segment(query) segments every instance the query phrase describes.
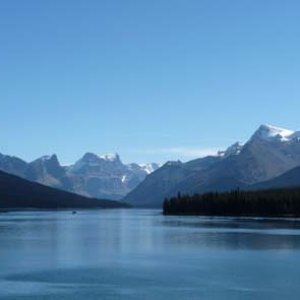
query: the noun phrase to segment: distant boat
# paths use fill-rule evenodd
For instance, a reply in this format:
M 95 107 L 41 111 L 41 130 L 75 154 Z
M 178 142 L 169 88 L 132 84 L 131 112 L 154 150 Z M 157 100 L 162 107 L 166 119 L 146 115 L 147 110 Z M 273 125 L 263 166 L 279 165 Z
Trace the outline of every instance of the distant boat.
M 73 216 L 75 214 L 77 214 L 77 211 L 72 211 Z

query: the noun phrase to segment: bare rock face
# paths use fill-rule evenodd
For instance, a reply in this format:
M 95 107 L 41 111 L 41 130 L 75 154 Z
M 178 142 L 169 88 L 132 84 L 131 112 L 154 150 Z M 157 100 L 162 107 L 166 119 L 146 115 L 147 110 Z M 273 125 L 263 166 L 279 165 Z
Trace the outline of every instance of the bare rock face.
M 148 173 L 144 166 L 141 166 L 137 164 L 128 164 L 130 165 L 123 164 L 118 154 L 108 154 L 103 156 L 99 156 L 92 153 L 87 153 L 73 165 L 66 168 L 66 172 L 67 176 L 73 184 L 73 190 L 78 193 L 85 195 L 102 198 L 117 199 L 121 199 L 128 193 L 137 186 L 140 182 L 144 180 Z

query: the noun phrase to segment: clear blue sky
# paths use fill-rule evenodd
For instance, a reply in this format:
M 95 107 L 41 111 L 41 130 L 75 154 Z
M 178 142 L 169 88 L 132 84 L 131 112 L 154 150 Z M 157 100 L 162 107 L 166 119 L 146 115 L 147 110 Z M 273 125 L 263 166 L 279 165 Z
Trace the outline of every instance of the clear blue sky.
M 0 1 L 0 152 L 19 156 L 27 160 L 46 154 L 57 153 L 63 163 L 71 163 L 88 150 L 99 154 L 118 151 L 125 162 L 161 161 L 178 158 L 186 160 L 227 146 L 237 140 L 245 141 L 262 122 L 299 130 L 300 84 L 300 0 L 128 0 L 53 0 L 49 1 L 31 0 Z

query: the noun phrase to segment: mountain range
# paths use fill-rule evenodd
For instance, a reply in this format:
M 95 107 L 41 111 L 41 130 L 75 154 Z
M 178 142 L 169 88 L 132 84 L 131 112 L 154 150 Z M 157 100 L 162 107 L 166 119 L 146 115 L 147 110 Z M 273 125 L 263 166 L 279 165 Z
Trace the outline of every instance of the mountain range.
M 19 176 L 25 179 L 45 185 L 92 198 L 119 200 L 136 187 L 139 183 L 143 181 L 146 176 L 158 168 L 159 166 L 155 163 L 139 165 L 134 163 L 130 164 L 123 164 L 118 154 L 109 154 L 101 156 L 91 153 L 86 153 L 83 157 L 78 160 L 75 164 L 67 166 L 62 166 L 59 162 L 58 158 L 55 154 L 51 156 L 44 156 L 28 163 L 17 157 L 0 154 L 0 170 L 15 175 Z
M 300 186 L 300 132 L 284 129 L 270 125 L 261 125 L 254 133 L 245 144 L 236 142 L 224 151 L 219 151 L 217 155 L 200 158 L 184 163 L 180 161 L 169 161 L 160 167 L 156 163 L 140 165 L 135 163 L 124 164 L 118 154 L 109 154 L 101 156 L 89 152 L 72 165 L 62 166 L 55 154 L 51 156 L 45 156 L 28 163 L 19 158 L 7 155 L 0 154 L 0 170 L 23 178 L 27 180 L 87 197 L 102 199 L 122 200 L 136 207 L 161 207 L 164 198 L 174 196 L 178 193 L 187 194 L 202 193 L 212 191 L 226 191 L 238 188 L 248 190 L 291 187 Z
M 168 162 L 151 174 L 123 199 L 134 206 L 145 207 L 161 207 L 163 201 L 165 197 L 171 197 L 175 195 L 179 192 L 188 194 L 201 193 L 212 191 L 226 191 L 234 189 L 263 189 L 275 187 L 286 187 L 300 185 L 300 163 L 300 132 L 284 129 L 269 125 L 261 125 L 245 144 L 236 143 L 231 146 L 225 151 L 220 151 L 218 155 L 201 158 L 184 163 L 178 161 L 172 162 Z

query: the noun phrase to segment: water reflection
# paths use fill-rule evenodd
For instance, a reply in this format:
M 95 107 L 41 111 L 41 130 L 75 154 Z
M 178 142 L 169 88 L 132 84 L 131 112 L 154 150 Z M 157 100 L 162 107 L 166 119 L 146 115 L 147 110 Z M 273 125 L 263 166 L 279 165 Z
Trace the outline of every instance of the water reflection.
M 0 215 L 0 299 L 7 299 L 55 299 L 74 299 L 75 290 L 77 299 L 98 299 L 102 297 L 109 299 L 123 298 L 132 299 L 198 299 L 200 294 L 205 299 L 237 299 L 246 298 L 250 295 L 252 299 L 269 297 L 273 299 L 292 299 L 289 290 L 296 294 L 300 292 L 296 281 L 300 266 L 300 222 L 293 220 L 249 219 L 163 216 L 159 210 L 101 210 L 99 211 L 79 211 L 75 216 L 68 212 L 44 212 L 8 213 Z
M 167 217 L 162 220 L 162 226 L 171 228 L 166 235 L 170 242 L 180 245 L 192 244 L 201 247 L 216 248 L 265 250 L 296 249 L 300 248 L 300 224 L 299 220 L 289 219 L 282 220 L 276 219 L 252 219 L 248 218 L 244 219 L 226 218 L 192 217 L 178 217 Z

